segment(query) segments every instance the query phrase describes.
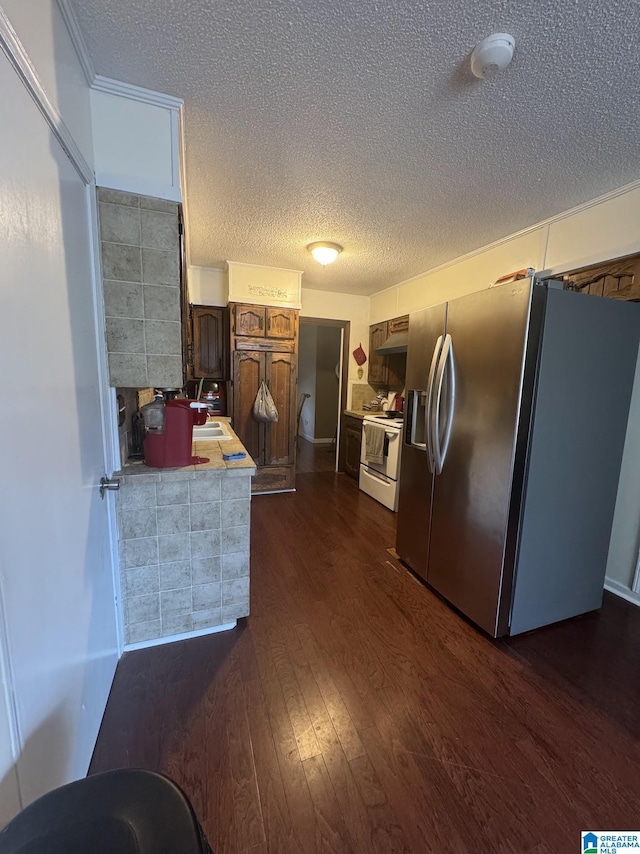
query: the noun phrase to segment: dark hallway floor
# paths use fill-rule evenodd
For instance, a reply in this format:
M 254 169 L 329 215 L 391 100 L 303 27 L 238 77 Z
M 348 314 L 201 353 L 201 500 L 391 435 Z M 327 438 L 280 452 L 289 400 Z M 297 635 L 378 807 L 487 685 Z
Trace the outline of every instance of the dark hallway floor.
M 298 449 L 296 457 L 296 473 L 317 473 L 322 472 L 335 471 L 336 463 L 336 449 L 334 444 L 316 444 L 307 440 L 300 436 L 298 439 Z
M 394 543 L 395 516 L 359 491 L 347 476 L 326 473 L 298 475 L 298 493 L 255 497 L 252 507 L 252 614 L 238 630 L 127 654 L 120 663 L 92 764 L 92 772 L 128 765 L 168 772 L 189 794 L 216 854 L 313 854 L 319 852 L 446 854 L 568 854 L 579 851 L 581 829 L 634 829 L 640 822 L 640 609 L 606 593 L 603 611 L 508 641 L 494 642 L 481 635 L 391 559 L 385 549 Z

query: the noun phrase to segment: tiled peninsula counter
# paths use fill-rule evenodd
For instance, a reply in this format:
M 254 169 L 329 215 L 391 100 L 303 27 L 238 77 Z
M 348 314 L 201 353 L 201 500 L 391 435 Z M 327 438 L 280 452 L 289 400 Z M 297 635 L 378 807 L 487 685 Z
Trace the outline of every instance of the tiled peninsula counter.
M 119 536 L 120 578 L 126 645 L 204 632 L 231 624 L 249 613 L 249 554 L 251 477 L 256 471 L 254 462 L 248 455 L 244 460 L 224 461 L 221 453 L 234 453 L 245 450 L 233 433 L 233 439 L 224 441 L 199 441 L 194 444 L 194 454 L 211 459 L 209 463 L 181 468 L 163 469 L 151 468 L 141 463 L 126 465 L 117 475 L 121 485 L 116 497 Z

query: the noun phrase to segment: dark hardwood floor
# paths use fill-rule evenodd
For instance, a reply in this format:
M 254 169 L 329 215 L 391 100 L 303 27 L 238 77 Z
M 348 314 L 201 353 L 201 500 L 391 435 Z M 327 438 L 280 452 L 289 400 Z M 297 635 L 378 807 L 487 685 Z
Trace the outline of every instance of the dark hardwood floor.
M 336 461 L 336 449 L 334 444 L 316 444 L 304 439 L 303 437 L 298 437 L 299 446 L 296 459 L 296 473 L 308 473 L 331 472 L 335 471 Z
M 385 549 L 394 543 L 395 518 L 344 475 L 322 473 L 299 476 L 297 493 L 254 497 L 252 504 L 252 614 L 237 630 L 127 654 L 120 662 L 90 771 L 129 766 L 163 770 L 189 794 L 216 854 L 313 854 L 319 852 L 446 854 L 568 854 L 579 851 L 581 829 L 636 829 L 640 823 L 640 610 L 606 593 L 603 611 L 498 643 L 484 637 L 391 559 Z

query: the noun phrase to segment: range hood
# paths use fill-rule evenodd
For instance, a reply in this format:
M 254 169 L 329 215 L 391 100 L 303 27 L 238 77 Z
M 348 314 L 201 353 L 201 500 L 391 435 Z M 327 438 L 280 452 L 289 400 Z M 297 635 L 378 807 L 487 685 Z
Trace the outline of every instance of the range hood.
M 407 353 L 408 337 L 408 332 L 395 332 L 397 333 L 392 333 L 380 347 L 376 348 L 375 353 L 382 356 L 399 353 Z

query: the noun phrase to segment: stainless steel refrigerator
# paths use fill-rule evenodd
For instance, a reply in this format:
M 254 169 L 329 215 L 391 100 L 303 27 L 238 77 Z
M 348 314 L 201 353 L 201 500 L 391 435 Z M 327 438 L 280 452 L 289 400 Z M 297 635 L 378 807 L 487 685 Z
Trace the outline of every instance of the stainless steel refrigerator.
M 403 441 L 396 550 L 401 559 L 436 591 L 490 635 L 516 634 L 600 607 L 614 509 L 639 344 L 640 305 L 562 290 L 560 283 L 539 284 L 527 279 L 470 294 L 410 315 L 406 386 L 405 437 Z

